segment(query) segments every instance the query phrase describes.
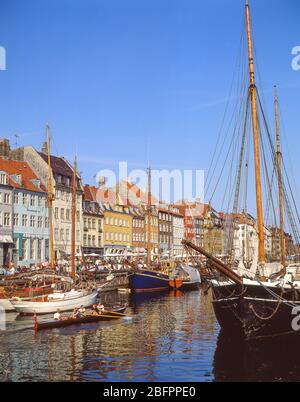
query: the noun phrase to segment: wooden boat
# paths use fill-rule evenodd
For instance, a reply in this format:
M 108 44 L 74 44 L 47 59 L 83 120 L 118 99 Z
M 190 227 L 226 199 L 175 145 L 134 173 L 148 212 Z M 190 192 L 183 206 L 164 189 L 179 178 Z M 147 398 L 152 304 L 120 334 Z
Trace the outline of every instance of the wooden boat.
M 240 336 L 247 341 L 252 340 L 299 335 L 298 316 L 300 304 L 298 291 L 300 282 L 296 265 L 287 267 L 288 253 L 297 256 L 300 235 L 298 225 L 299 215 L 286 169 L 282 169 L 283 161 L 281 149 L 278 99 L 276 87 L 274 93 L 276 143 L 274 143 L 255 80 L 254 56 L 252 40 L 249 0 L 246 0 L 246 14 L 248 59 L 250 84 L 243 103 L 244 111 L 238 110 L 244 117 L 242 133 L 242 138 L 231 137 L 239 144 L 236 164 L 234 197 L 232 197 L 233 207 L 228 205 L 232 213 L 224 214 L 224 228 L 226 244 L 225 261 L 213 251 L 184 240 L 183 244 L 206 258 L 209 264 L 207 266 L 215 277 L 210 282 L 213 298 L 213 307 L 220 326 L 229 335 Z M 255 188 L 257 219 L 252 219 L 251 231 L 247 230 L 249 214 L 246 208 L 250 192 L 247 187 L 249 176 L 248 146 L 250 149 L 251 131 L 253 135 L 253 150 L 255 178 Z M 274 229 L 276 244 L 274 256 L 267 252 L 268 223 Z M 243 231 L 240 237 L 242 244 L 238 243 L 239 251 L 238 264 L 234 263 L 236 259 L 234 243 L 238 231 Z M 285 236 L 286 227 L 291 229 L 292 250 L 288 251 Z M 273 186 L 270 173 L 277 182 L 277 186 Z M 255 239 L 251 245 L 250 238 L 254 233 Z M 222 172 L 227 172 L 223 164 Z M 241 98 L 237 102 L 241 106 Z M 230 156 L 233 151 L 230 146 Z M 286 223 L 284 214 L 288 218 Z
M 68 326 L 82 324 L 91 323 L 116 319 L 119 319 L 125 316 L 124 312 L 126 309 L 126 307 L 116 308 L 111 310 L 107 310 L 103 311 L 101 315 L 91 315 L 93 314 L 86 315 L 80 318 L 72 318 L 72 317 L 60 320 L 54 320 L 39 322 L 35 322 L 35 330 L 38 331 L 47 329 L 60 328 Z
M 148 193 L 147 216 L 147 220 L 148 224 L 144 227 L 147 227 L 147 265 L 146 269 L 136 269 L 128 275 L 129 285 L 132 292 L 164 292 L 169 290 L 169 282 L 170 278 L 168 273 L 162 271 L 154 270 L 151 264 L 152 243 L 151 242 L 151 221 L 152 217 L 151 192 L 151 170 L 149 166 L 148 171 Z
M 46 314 L 53 313 L 60 309 L 60 311 L 72 311 L 73 309 L 82 305 L 85 307 L 89 307 L 95 303 L 98 295 L 97 291 L 89 292 L 91 291 L 77 291 L 73 290 L 65 293 L 54 293 L 50 295 L 28 299 L 11 299 L 11 302 L 17 312 L 28 315 L 39 314 Z
M 53 293 L 53 289 L 50 284 L 45 286 L 35 287 L 29 287 L 21 289 L 14 288 L 12 287 L 8 287 L 0 288 L 0 306 L 7 312 L 15 311 L 14 307 L 10 300 L 14 297 L 23 298 L 33 297 L 38 296 L 45 295 Z

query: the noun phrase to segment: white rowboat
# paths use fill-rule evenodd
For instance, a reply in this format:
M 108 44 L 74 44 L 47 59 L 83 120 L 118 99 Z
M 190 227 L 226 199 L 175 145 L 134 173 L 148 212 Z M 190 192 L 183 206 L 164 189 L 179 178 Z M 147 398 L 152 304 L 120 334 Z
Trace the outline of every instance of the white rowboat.
M 4 309 L 6 313 L 7 312 L 11 312 L 16 310 L 15 309 L 10 300 L 11 299 L 0 299 L 0 309 Z
M 96 291 L 91 292 L 83 291 L 71 291 L 66 293 L 54 293 L 45 297 L 45 301 L 41 301 L 41 297 L 32 298 L 31 300 L 25 299 L 12 299 L 10 300 L 13 306 L 17 312 L 25 314 L 47 314 L 56 312 L 59 309 L 61 312 L 66 311 L 70 311 L 81 306 L 88 307 L 96 303 L 98 292 Z

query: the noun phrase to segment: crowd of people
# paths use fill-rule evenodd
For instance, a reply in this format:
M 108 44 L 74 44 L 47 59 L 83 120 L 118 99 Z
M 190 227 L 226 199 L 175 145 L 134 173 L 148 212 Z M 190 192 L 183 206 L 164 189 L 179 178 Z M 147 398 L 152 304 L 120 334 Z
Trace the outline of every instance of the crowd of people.
M 102 259 L 100 260 L 84 262 L 80 261 L 76 261 L 75 267 L 76 269 L 76 273 L 79 274 L 83 272 L 109 272 L 113 270 L 128 270 L 132 267 L 129 263 L 118 259 Z M 36 265 L 33 265 L 29 267 L 21 266 L 16 267 L 12 261 L 9 265 L 9 267 L 0 267 L 0 275 L 6 276 L 10 276 L 22 273 L 25 273 L 43 270 L 51 269 L 49 261 L 45 261 Z M 56 273 L 59 274 L 71 273 L 71 266 L 70 261 L 66 260 L 57 260 L 54 267 Z
M 95 259 L 85 260 L 76 259 L 75 265 L 76 273 L 78 274 L 87 272 L 96 273 L 116 271 L 123 271 L 121 270 L 129 271 L 133 268 L 141 269 L 146 268 L 146 262 L 144 258 L 130 259 L 125 259 L 121 257 L 111 257 L 109 258 L 104 257 Z M 22 273 L 32 272 L 51 269 L 51 265 L 49 261 L 41 262 L 36 265 L 29 267 L 15 266 L 13 262 L 9 263 L 9 267 L 0 267 L 0 275 L 10 276 Z M 54 269 L 57 274 L 71 274 L 71 265 L 70 260 L 65 259 L 55 261 Z M 150 265 L 154 268 L 160 269 L 162 264 L 157 257 Z M 184 262 L 185 259 L 179 260 L 178 258 L 177 263 Z

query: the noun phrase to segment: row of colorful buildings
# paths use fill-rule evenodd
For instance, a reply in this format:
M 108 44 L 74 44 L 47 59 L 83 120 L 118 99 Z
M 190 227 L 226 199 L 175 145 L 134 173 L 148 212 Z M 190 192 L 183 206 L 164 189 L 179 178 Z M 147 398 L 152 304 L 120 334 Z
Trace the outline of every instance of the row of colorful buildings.
M 40 152 L 31 146 L 11 150 L 7 140 L 0 140 L 0 265 L 6 266 L 12 261 L 18 266 L 32 266 L 49 259 L 49 215 L 47 197 L 48 171 L 47 147 L 45 143 Z M 113 188 L 106 188 L 104 179 L 96 186 L 84 185 L 78 172 L 76 182 L 76 211 L 75 248 L 78 256 L 91 255 L 119 256 L 124 255 L 146 255 L 148 240 L 148 195 L 128 179 L 122 181 Z M 159 202 L 152 195 L 151 204 L 150 240 L 152 255 L 180 256 L 185 254 L 182 244 L 184 238 L 197 244 L 216 255 L 225 255 L 228 236 L 226 223 L 229 216 L 219 213 L 207 204 L 180 202 L 170 205 Z M 54 196 L 52 207 L 53 213 L 52 218 L 55 256 L 57 260 L 67 259 L 71 253 L 71 234 L 73 167 L 65 158 L 51 155 L 50 160 L 52 185 Z M 233 246 L 238 256 L 245 244 L 243 233 L 255 233 L 255 221 L 249 218 L 245 219 L 243 214 L 234 220 L 236 226 Z M 272 234 L 272 229 L 265 229 L 271 233 L 267 249 L 271 256 L 274 250 L 278 250 L 277 232 Z M 252 234 L 254 244 L 256 234 Z M 291 241 L 287 234 L 287 241 Z

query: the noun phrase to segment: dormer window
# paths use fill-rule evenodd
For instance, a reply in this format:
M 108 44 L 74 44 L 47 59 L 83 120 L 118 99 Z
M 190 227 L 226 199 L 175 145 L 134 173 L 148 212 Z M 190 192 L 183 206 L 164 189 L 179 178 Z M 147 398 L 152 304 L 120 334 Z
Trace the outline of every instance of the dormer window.
M 0 184 L 5 185 L 9 184 L 8 183 L 8 177 L 6 173 L 5 172 L 1 172 L 0 175 Z

